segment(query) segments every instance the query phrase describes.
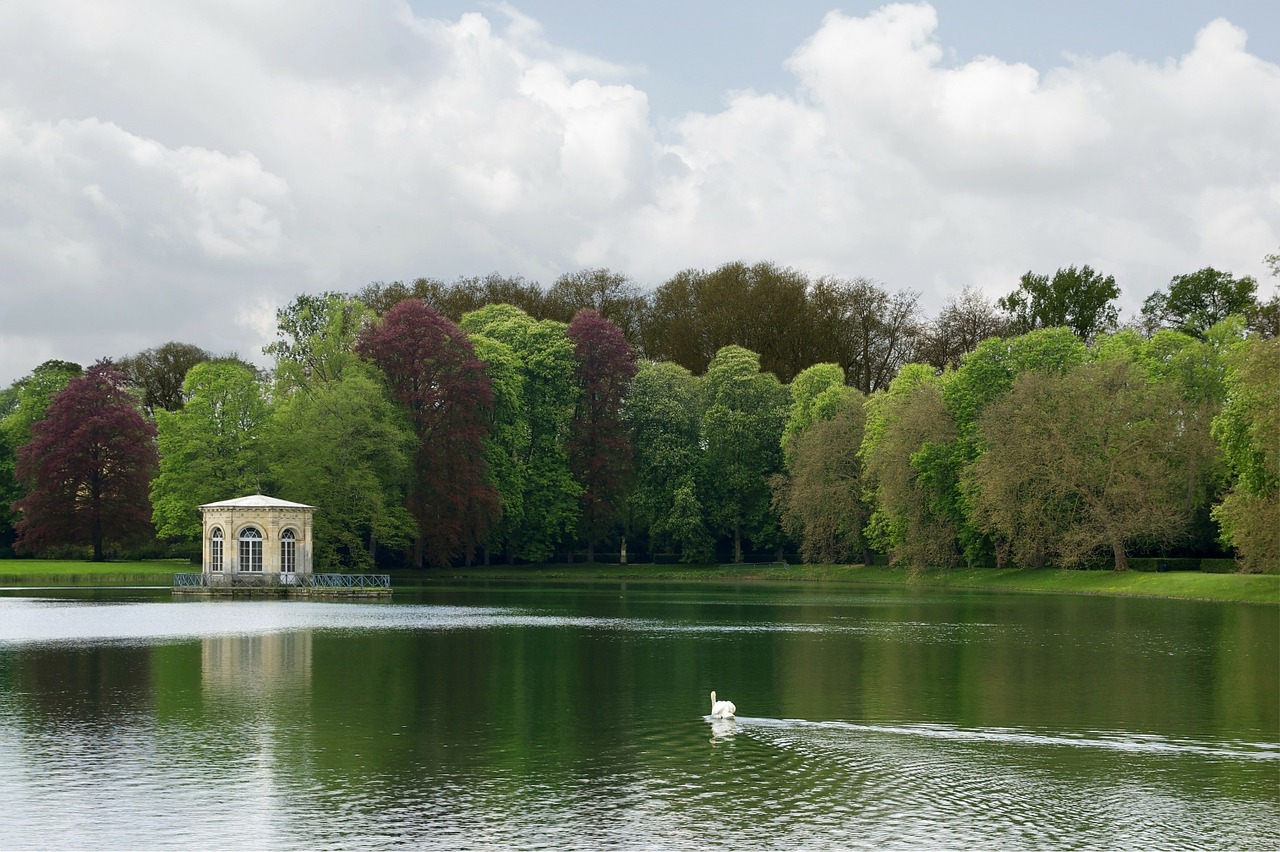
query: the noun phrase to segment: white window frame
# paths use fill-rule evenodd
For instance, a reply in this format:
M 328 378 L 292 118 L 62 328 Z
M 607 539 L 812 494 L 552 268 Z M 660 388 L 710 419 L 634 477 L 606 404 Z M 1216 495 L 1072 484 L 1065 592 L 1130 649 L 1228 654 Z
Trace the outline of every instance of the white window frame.
M 239 572 L 263 573 L 263 550 L 264 538 L 262 532 L 255 526 L 250 525 L 241 530 L 238 537 L 239 543 Z
M 224 541 L 223 532 L 220 527 L 216 527 L 211 531 L 210 542 L 210 571 L 221 573 L 224 567 Z
M 283 530 L 281 535 L 280 550 L 280 573 L 295 573 L 297 561 L 297 543 L 296 534 L 292 528 Z

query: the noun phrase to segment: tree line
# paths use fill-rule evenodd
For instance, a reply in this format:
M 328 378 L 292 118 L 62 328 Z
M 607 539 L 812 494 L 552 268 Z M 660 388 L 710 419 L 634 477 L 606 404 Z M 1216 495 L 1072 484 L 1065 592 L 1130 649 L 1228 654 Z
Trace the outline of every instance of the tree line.
M 1255 281 L 1208 269 L 1177 277 L 1145 301 L 1140 315 L 1121 327 L 1114 279 L 1084 266 L 1022 276 L 1015 291 L 993 302 L 967 290 L 928 320 L 911 292 L 890 293 L 876 281 L 810 277 L 775 265 L 730 263 L 712 271 L 686 270 L 647 295 L 624 276 L 602 269 L 565 275 L 548 288 L 504 276 L 370 285 L 356 293 L 303 294 L 280 311 L 271 372 L 179 342 L 90 366 L 48 361 L 0 394 L 0 546 L 27 553 L 90 552 L 94 559 L 150 542 L 190 548 L 201 533 L 196 505 L 258 491 L 318 506 L 314 529 L 317 564 L 348 568 L 600 557 L 628 544 L 634 559 L 667 558 L 699 563 L 796 552 L 808 562 L 857 561 L 879 551 L 908 566 L 1126 564 L 1134 554 L 1235 554 L 1248 569 L 1274 568 L 1280 560 L 1280 418 L 1277 299 L 1258 304 Z

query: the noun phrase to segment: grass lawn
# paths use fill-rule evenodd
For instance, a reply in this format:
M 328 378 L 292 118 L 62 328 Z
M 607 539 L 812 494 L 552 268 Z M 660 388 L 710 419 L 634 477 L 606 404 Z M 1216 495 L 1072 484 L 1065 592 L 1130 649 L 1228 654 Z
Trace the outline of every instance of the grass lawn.
M 12 559 L 0 561 L 0 585 L 111 585 L 132 584 L 171 585 L 173 573 L 199 571 L 185 559 L 106 562 L 98 563 L 75 560 Z
M 631 580 L 745 582 L 814 582 L 859 583 L 916 587 L 944 587 L 1044 593 L 1092 594 L 1194 599 L 1280 605 L 1280 575 L 1211 574 L 1192 571 L 1158 573 L 1138 572 L 995 569 L 957 569 L 912 575 L 903 569 L 851 565 L 733 566 L 642 565 L 629 566 L 577 564 L 514 567 L 502 566 L 392 572 L 392 583 L 415 578 L 430 582 L 464 579 Z M 184 559 L 102 563 L 46 560 L 0 560 L 0 585 L 170 585 L 172 574 L 199 570 Z
M 553 565 L 536 567 L 482 567 L 393 574 L 393 584 L 399 576 L 417 576 L 429 581 L 455 579 L 497 579 L 654 580 L 744 582 L 840 582 L 917 587 L 944 587 L 1044 593 L 1090 594 L 1179 598 L 1254 603 L 1280 604 L 1280 575 L 1211 574 L 1198 572 L 1072 571 L 1053 569 L 957 569 L 912 575 L 904 569 L 850 565 L 793 565 L 789 567 L 649 565 L 628 566 L 606 565 Z

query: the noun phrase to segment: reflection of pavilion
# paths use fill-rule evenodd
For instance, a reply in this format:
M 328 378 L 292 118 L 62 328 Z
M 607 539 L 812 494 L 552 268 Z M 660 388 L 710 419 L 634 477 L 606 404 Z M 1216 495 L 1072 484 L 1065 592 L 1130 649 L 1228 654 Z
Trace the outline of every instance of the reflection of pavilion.
M 262 694 L 285 689 L 310 688 L 312 656 L 312 636 L 310 631 L 256 635 L 235 635 L 206 638 L 202 640 L 202 682 L 205 692 Z

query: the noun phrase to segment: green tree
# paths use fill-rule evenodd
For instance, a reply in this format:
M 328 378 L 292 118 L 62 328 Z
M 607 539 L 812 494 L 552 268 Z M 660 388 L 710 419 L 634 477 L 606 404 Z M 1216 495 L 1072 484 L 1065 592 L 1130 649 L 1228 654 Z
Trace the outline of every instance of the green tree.
M 491 552 L 506 550 L 509 562 L 515 558 L 514 541 L 524 522 L 525 475 L 531 440 L 524 397 L 524 376 L 519 359 L 509 345 L 474 332 L 469 338 L 492 383 L 494 399 L 489 430 L 485 438 L 485 452 L 491 476 L 501 500 L 501 518 L 484 544 L 485 564 L 489 563 Z
M 277 311 L 277 340 L 265 347 L 264 352 L 275 357 L 275 377 L 278 389 L 284 392 L 313 382 L 322 383 L 338 379 L 346 367 L 359 359 L 353 350 L 360 333 L 373 316 L 372 312 L 358 299 L 331 292 L 318 295 L 303 294 L 296 297 L 293 302 Z
M 741 562 L 744 537 L 757 547 L 781 544 L 776 517 L 771 513 L 770 478 L 782 470 L 781 438 L 789 404 L 788 392 L 772 373 L 762 372 L 758 355 L 737 345 L 722 348 L 709 365 L 703 386 L 706 402 L 702 415 L 701 438 L 703 448 L 701 494 L 712 529 L 732 536 L 734 563 Z
M 791 405 L 783 431 L 781 442 L 784 453 L 789 459 L 789 448 L 794 439 L 817 420 L 831 417 L 838 407 L 853 391 L 844 385 L 844 371 L 837 364 L 816 364 L 804 370 L 794 378 L 790 386 Z
M 799 371 L 813 363 L 810 334 L 806 330 L 808 278 L 802 273 L 766 262 L 749 265 L 734 261 L 712 271 L 684 270 L 655 290 L 645 331 L 645 351 L 653 358 L 673 361 L 697 374 L 704 372 L 717 352 L 724 347 L 735 344 L 759 353 L 760 365 L 783 381 L 790 381 Z
M 669 362 L 640 362 L 628 393 L 623 415 L 631 434 L 635 455 L 636 476 L 629 499 L 638 522 L 649 530 L 651 548 L 655 553 L 664 547 L 679 548 L 682 561 L 692 563 L 710 561 L 714 556 L 714 541 L 707 528 L 704 509 L 698 495 L 696 474 L 700 461 L 700 425 L 702 405 L 701 380 L 679 365 Z
M 159 537 L 195 540 L 201 535 L 201 522 L 196 508 L 202 504 L 263 491 L 269 467 L 262 440 L 270 412 L 263 388 L 253 370 L 235 361 L 221 361 L 199 364 L 188 371 L 183 387 L 186 403 L 180 411 L 156 410 L 161 470 L 150 487 L 154 526 Z
M 189 369 L 197 364 L 214 359 L 210 353 L 195 345 L 172 341 L 157 347 L 147 349 L 135 355 L 119 359 L 116 363 L 117 368 L 126 375 L 133 386 L 141 391 L 143 408 L 153 417 L 157 409 L 176 411 L 183 406 L 183 382 Z
M 461 325 L 469 334 L 482 334 L 508 345 L 519 362 L 523 380 L 524 415 L 529 431 L 528 455 L 520 460 L 523 470 L 523 524 L 512 535 L 517 557 L 541 563 L 553 558 L 557 544 L 571 537 L 579 520 L 581 487 L 572 476 L 567 449 L 571 420 L 578 391 L 574 382 L 574 348 L 566 333 L 566 324 L 547 320 L 539 321 L 513 305 L 492 305 L 464 315 Z
M 374 566 L 378 545 L 405 548 L 414 533 L 413 519 L 405 507 L 416 437 L 399 409 L 388 397 L 382 383 L 371 366 L 355 360 L 330 380 L 312 379 L 306 392 L 297 392 L 279 401 L 271 419 L 267 445 L 278 497 L 318 506 L 314 521 L 314 555 L 316 564 L 365 570 Z
M 793 435 L 788 456 L 787 473 L 774 478 L 774 507 L 781 517 L 785 530 L 799 542 L 801 555 L 807 562 L 849 562 L 866 553 L 867 543 L 862 533 L 871 513 L 861 497 L 864 487 L 862 462 L 858 454 L 864 435 L 865 417 L 863 396 L 854 389 L 842 388 L 843 392 L 810 423 Z
M 1018 289 L 996 301 L 997 305 L 1007 314 L 1014 333 L 1025 333 L 1039 328 L 1068 327 L 1082 340 L 1089 341 L 1099 334 L 1114 329 L 1118 321 L 1118 311 L 1112 302 L 1121 295 L 1113 276 L 1103 276 L 1087 265 L 1078 269 L 1074 266 L 1059 269 L 1052 278 L 1029 271 L 1021 277 Z
M 1184 534 L 1188 515 L 1183 470 L 1186 453 L 1181 432 L 1172 428 L 1183 401 L 1170 385 L 1149 382 L 1146 373 L 1135 363 L 1117 359 L 1079 365 L 1063 373 L 1030 371 L 1018 376 L 1010 393 L 988 406 L 978 425 L 987 450 L 966 473 L 981 521 L 1010 542 L 1015 559 L 1046 551 L 1066 567 L 1075 565 L 1096 552 L 1110 550 L 1117 571 L 1127 569 L 1127 552 L 1134 543 L 1170 543 Z
M 1256 296 L 1257 281 L 1249 275 L 1236 279 L 1231 273 L 1207 267 L 1193 273 L 1174 276 L 1167 291 L 1156 291 L 1145 300 L 1141 312 L 1142 324 L 1151 333 L 1161 328 L 1177 330 L 1201 339 L 1210 328 L 1233 314 L 1251 320 L 1258 308 Z
M 1219 505 L 1214 507 L 1213 516 L 1220 526 L 1223 543 L 1235 548 L 1245 570 L 1280 572 L 1280 437 L 1280 338 L 1261 339 L 1251 338 L 1229 354 L 1225 404 L 1211 426 L 1234 481 Z
M 894 562 L 918 571 L 930 567 L 951 567 L 957 560 L 958 519 L 945 506 L 954 489 L 934 476 L 921 475 L 920 463 L 932 448 L 949 448 L 956 439 L 956 425 L 943 400 L 944 381 L 926 364 L 906 364 L 886 389 L 867 398 L 864 435 L 859 454 L 863 462 L 866 487 L 872 513 L 867 526 L 869 542 L 890 552 Z
M 12 509 L 13 503 L 25 495 L 25 490 L 15 473 L 17 452 L 31 440 L 33 426 L 45 418 L 47 408 L 55 396 L 73 379 L 82 375 L 83 371 L 79 364 L 51 359 L 39 365 L 30 374 L 15 382 L 0 396 L 0 553 L 8 552 L 16 536 L 14 525 L 17 519 Z

